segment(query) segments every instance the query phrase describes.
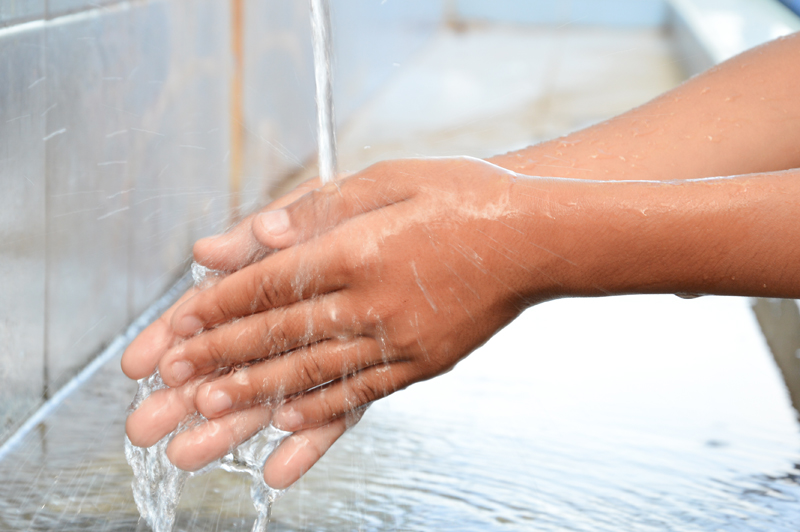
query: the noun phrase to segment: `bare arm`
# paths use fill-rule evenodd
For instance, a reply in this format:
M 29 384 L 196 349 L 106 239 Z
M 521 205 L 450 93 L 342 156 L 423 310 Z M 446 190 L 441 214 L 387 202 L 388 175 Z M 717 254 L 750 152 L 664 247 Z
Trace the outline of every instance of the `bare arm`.
M 800 167 L 800 32 L 748 51 L 687 81 L 678 87 L 639 107 L 612 119 L 568 136 L 490 159 L 493 163 L 523 174 L 607 180 L 611 179 L 668 180 L 768 172 Z

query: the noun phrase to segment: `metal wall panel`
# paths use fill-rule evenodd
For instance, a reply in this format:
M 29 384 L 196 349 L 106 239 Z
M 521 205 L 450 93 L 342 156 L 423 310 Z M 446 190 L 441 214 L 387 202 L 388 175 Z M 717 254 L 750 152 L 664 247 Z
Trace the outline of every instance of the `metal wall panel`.
M 248 210 L 266 201 L 271 185 L 300 168 L 315 152 L 316 132 L 311 34 L 307 1 L 265 2 L 258 0 L 139 1 L 91 0 L 0 0 L 0 25 L 45 18 L 49 19 L 0 29 L 0 171 L 5 193 L 0 199 L 0 299 L 19 303 L 0 308 L 0 416 L 10 425 L 39 401 L 44 390 L 55 391 L 91 359 L 130 319 L 164 291 L 188 265 L 194 240 L 224 229 L 233 218 L 232 207 Z M 334 18 L 336 95 L 340 125 L 354 112 L 435 29 L 442 3 L 423 0 L 395 2 L 343 0 L 335 3 Z M 236 34 L 243 45 L 243 60 L 238 79 L 233 55 Z M 232 153 L 240 155 L 239 182 L 231 182 Z M 241 127 L 243 141 L 233 147 L 234 129 Z M 231 17 L 235 5 L 244 6 L 241 20 Z
M 191 258 L 191 246 L 196 239 L 220 231 L 228 220 L 228 172 L 227 157 L 229 140 L 227 106 L 229 59 L 228 3 L 206 0 L 202 2 L 152 2 L 133 8 L 129 15 L 132 31 L 131 49 L 135 50 L 135 70 L 128 80 L 125 94 L 126 108 L 134 114 L 128 122 L 126 136 L 130 143 L 129 168 L 133 177 L 129 302 L 132 313 L 137 314 L 153 301 L 187 268 Z
M 129 320 L 126 303 L 131 180 L 128 170 L 130 162 L 126 136 L 121 134 L 137 116 L 124 106 L 125 82 L 136 67 L 131 54 L 130 30 L 126 11 L 104 12 L 94 10 L 47 24 L 47 67 L 46 164 L 48 193 L 47 226 L 47 359 L 48 385 L 53 389 L 60 387 L 97 353 Z
M 244 163 L 240 198 L 241 210 L 246 212 L 266 202 L 268 191 L 275 182 L 301 167 L 316 151 L 316 114 L 311 33 L 308 2 L 301 0 L 286 2 L 263 2 L 259 0 L 247 0 L 243 5 L 244 80 L 243 91 L 243 137 Z
M 45 0 L 0 0 L 0 26 L 15 24 L 23 21 L 40 19 L 44 17 L 45 11 Z
M 23 29 L 15 28 L 0 30 L 0 101 L 0 199 L 0 440 L 42 401 L 44 365 L 45 232 L 44 125 L 45 82 L 44 77 L 44 31 L 42 25 L 26 25 Z
M 95 9 L 99 6 L 117 3 L 121 3 L 123 0 L 47 0 L 47 12 L 48 18 L 52 18 L 64 15 L 69 13 L 73 13 L 86 10 Z
M 338 124 L 342 125 L 360 107 L 412 56 L 421 48 L 440 26 L 443 15 L 443 4 L 441 0 L 405 0 L 401 2 L 385 2 L 381 0 L 339 0 L 331 3 L 334 56 L 334 95 Z

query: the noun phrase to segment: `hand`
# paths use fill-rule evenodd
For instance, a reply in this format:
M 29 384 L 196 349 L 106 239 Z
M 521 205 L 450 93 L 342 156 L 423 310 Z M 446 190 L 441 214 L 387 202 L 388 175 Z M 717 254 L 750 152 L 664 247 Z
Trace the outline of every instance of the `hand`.
M 195 427 L 176 436 L 170 443 L 167 450 L 168 458 L 181 469 L 194 471 L 221 457 L 270 423 L 272 410 L 268 405 L 258 405 L 252 408 L 233 413 Z M 314 464 L 346 430 L 360 419 L 360 411 L 346 418 L 341 418 L 323 426 L 294 433 L 270 456 L 270 467 L 265 470 L 265 481 L 274 488 L 285 488 L 292 484 Z M 154 392 L 127 420 L 126 431 L 132 442 L 139 447 L 149 447 L 174 430 L 183 419 L 197 410 L 194 404 L 196 390 L 200 384 L 213 378 L 215 374 L 208 374 L 177 388 L 168 388 Z M 173 333 L 169 325 L 171 316 L 179 305 L 195 294 L 196 290 L 192 289 L 133 341 L 122 357 L 123 371 L 134 380 L 152 375 L 161 356 L 170 348 L 184 340 Z M 195 245 L 195 252 L 207 267 L 229 271 L 234 271 L 264 256 L 269 250 L 255 241 L 250 230 L 251 216 L 228 233 L 219 237 L 200 240 Z M 319 186 L 319 180 L 315 179 L 305 183 L 266 208 L 273 209 L 287 205 L 309 190 Z
M 533 219 L 548 219 L 549 211 L 531 216 L 522 209 L 514 191 L 519 178 L 515 174 L 477 159 L 452 159 L 396 161 L 378 164 L 341 182 L 312 191 L 284 208 L 263 213 L 251 219 L 253 239 L 264 247 L 280 250 L 238 271 L 181 304 L 170 318 L 173 331 L 187 340 L 167 350 L 158 363 L 165 383 L 176 388 L 196 386 L 194 406 L 209 419 L 218 420 L 268 404 L 278 405 L 273 424 L 288 431 L 304 431 L 342 421 L 343 416 L 401 388 L 445 372 L 531 304 L 556 293 L 558 284 L 551 273 L 566 264 L 564 259 L 534 242 L 528 227 Z M 220 368 L 247 364 L 239 370 L 207 382 L 197 381 Z M 527 288 L 533 280 L 538 287 L 535 295 Z

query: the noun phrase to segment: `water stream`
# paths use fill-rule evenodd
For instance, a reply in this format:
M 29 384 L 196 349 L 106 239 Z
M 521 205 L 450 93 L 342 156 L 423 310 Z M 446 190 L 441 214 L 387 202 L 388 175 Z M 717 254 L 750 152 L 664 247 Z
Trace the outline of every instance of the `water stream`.
M 318 159 L 319 175 L 323 183 L 331 182 L 336 174 L 337 158 L 332 83 L 330 10 L 328 0 L 311 0 L 311 18 L 312 24 L 315 73 L 318 126 Z
M 125 456 L 134 473 L 133 492 L 137 507 L 141 515 L 155 532 L 172 532 L 175 523 L 176 511 L 185 483 L 190 477 L 209 472 L 217 468 L 249 476 L 251 480 L 250 494 L 257 516 L 251 532 L 265 532 L 268 526 L 273 502 L 286 491 L 273 489 L 265 483 L 262 472 L 267 458 L 272 452 L 290 433 L 278 429 L 270 425 L 217 461 L 196 472 L 191 473 L 180 470 L 169 461 L 166 451 L 169 443 L 176 434 L 196 426 L 206 420 L 198 412 L 186 419 L 171 433 L 149 448 L 134 447 L 126 436 L 125 443 Z M 157 370 L 153 375 L 139 381 L 138 391 L 130 408 L 135 409 L 153 392 L 166 387 Z M 195 286 L 202 289 L 213 284 L 219 273 L 195 263 L 191 266 Z
M 190 477 L 208 472 L 218 468 L 250 476 L 252 480 L 250 493 L 257 515 L 251 532 L 265 532 L 268 526 L 273 502 L 286 490 L 274 490 L 264 482 L 262 471 L 267 458 L 272 452 L 289 434 L 270 425 L 219 460 L 196 472 L 191 473 L 180 470 L 169 461 L 166 451 L 169 443 L 176 434 L 196 426 L 206 419 L 196 412 L 180 424 L 176 429 L 150 448 L 138 448 L 125 438 L 125 455 L 134 472 L 133 492 L 137 507 L 141 515 L 155 532 L 171 532 L 174 528 L 177 507 L 186 482 Z M 330 12 L 328 0 L 311 0 L 311 15 L 318 114 L 318 164 L 322 183 L 332 182 L 336 173 L 336 149 L 331 70 L 331 45 Z M 131 409 L 137 408 L 151 393 L 166 387 L 157 371 L 153 375 L 140 381 Z M 203 288 L 214 282 L 219 273 L 195 263 L 191 266 L 195 287 Z

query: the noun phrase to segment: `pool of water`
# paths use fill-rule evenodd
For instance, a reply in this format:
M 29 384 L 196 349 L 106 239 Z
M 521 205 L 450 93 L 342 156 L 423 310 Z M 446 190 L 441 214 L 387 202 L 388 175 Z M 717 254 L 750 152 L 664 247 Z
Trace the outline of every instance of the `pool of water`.
M 595 300 L 564 300 L 531 309 L 448 375 L 410 388 L 372 406 L 364 419 L 305 478 L 274 505 L 273 531 L 327 530 L 795 530 L 800 518 L 800 435 L 795 415 L 746 299 L 714 298 L 686 301 L 667 296 L 640 296 Z M 10 455 L 0 462 L 0 530 L 124 531 L 147 530 L 139 521 L 130 491 L 131 474 L 122 454 L 124 412 L 134 388 L 120 373 L 115 358 L 69 398 Z M 188 531 L 249 530 L 253 517 L 245 479 L 217 472 L 191 479 L 179 511 L 178 529 Z

